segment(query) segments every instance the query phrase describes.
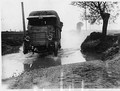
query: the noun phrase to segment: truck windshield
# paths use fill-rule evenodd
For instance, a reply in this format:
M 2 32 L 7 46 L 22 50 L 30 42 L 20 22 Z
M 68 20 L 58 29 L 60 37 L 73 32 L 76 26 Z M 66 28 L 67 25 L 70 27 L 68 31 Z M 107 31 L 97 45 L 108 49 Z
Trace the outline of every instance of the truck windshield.
M 50 18 L 46 17 L 48 18 L 43 18 L 41 19 L 37 18 L 33 18 L 29 19 L 28 24 L 34 26 L 38 26 L 51 25 L 55 25 L 56 23 L 56 18 L 54 17 L 48 17 Z

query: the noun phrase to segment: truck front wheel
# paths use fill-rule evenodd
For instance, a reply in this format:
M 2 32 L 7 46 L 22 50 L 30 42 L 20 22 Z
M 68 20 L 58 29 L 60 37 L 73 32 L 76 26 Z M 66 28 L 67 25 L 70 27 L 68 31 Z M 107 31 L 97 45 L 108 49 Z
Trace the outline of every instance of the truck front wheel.
M 54 56 L 56 56 L 57 58 L 58 52 L 58 46 L 57 42 L 55 42 L 54 49 Z
M 26 43 L 24 41 L 23 46 L 23 53 L 25 54 L 29 53 L 28 52 L 27 46 L 28 47 Z

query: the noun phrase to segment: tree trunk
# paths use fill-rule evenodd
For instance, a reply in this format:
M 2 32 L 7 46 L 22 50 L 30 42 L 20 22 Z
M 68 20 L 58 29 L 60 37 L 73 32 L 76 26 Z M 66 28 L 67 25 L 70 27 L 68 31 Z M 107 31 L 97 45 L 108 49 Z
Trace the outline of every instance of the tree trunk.
M 101 16 L 103 20 L 103 22 L 102 33 L 105 37 L 107 33 L 107 28 L 108 22 L 110 15 L 109 13 L 102 13 Z

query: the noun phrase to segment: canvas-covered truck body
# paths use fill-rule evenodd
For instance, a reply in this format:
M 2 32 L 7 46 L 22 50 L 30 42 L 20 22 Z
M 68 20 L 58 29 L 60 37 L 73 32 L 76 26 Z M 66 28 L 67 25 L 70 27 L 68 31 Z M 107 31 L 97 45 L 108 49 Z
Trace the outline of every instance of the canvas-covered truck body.
M 55 56 L 57 56 L 58 50 L 59 50 L 61 46 L 60 42 L 61 38 L 61 34 L 63 23 L 61 22 L 59 17 L 57 13 L 55 13 L 57 12 L 52 10 L 50 11 L 34 11 L 30 13 L 28 19 L 27 17 L 28 21 L 28 24 L 25 38 L 24 39 L 24 54 L 29 53 L 27 52 L 31 51 L 39 53 L 49 52 L 50 53 L 54 53 Z

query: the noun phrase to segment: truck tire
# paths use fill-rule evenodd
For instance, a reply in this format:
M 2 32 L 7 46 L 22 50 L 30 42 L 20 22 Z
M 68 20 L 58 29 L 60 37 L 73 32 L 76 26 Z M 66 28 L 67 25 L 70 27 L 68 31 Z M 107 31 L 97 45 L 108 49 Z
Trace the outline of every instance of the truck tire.
M 59 49 L 61 49 L 61 44 L 59 44 Z
M 54 56 L 57 57 L 58 53 L 58 46 L 57 42 L 55 42 L 54 47 Z
M 23 46 L 23 53 L 26 54 L 28 53 L 28 51 L 26 43 L 24 41 Z

